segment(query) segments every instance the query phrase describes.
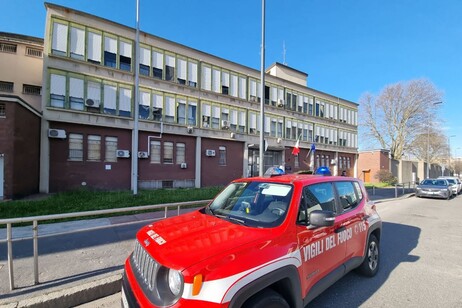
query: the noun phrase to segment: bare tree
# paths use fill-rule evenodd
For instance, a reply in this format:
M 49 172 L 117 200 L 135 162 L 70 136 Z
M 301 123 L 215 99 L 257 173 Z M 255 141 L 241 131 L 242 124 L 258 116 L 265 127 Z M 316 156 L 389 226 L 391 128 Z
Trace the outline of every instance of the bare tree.
M 448 150 L 447 137 L 440 131 L 436 127 L 432 127 L 428 126 L 426 133 L 417 135 L 409 149 L 409 153 L 416 157 L 417 159 L 425 161 L 431 164 L 436 164 L 434 163 L 442 164 L 442 160 L 448 156 Z
M 377 143 L 384 149 L 389 149 L 392 157 L 399 160 L 405 153 L 410 153 L 417 136 L 425 134 L 435 121 L 435 110 L 439 107 L 435 103 L 441 99 L 441 94 L 430 81 L 423 79 L 418 79 L 407 82 L 402 82 L 386 86 L 377 96 L 367 93 L 363 95 L 359 102 L 361 110 L 360 117 L 360 125 L 364 140 Z

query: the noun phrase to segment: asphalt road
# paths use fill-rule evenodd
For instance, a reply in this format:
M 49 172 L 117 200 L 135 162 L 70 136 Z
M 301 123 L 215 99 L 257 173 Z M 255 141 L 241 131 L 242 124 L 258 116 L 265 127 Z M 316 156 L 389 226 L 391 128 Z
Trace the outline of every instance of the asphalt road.
M 422 199 L 415 197 L 378 204 L 378 210 L 384 222 L 381 244 L 381 260 L 379 273 L 374 278 L 365 278 L 353 272 L 344 277 L 309 304 L 307 308 L 312 307 L 420 307 L 462 307 L 462 195 L 448 201 L 444 200 Z M 81 308 L 110 307 L 120 307 L 120 292 L 111 296 L 80 306 Z

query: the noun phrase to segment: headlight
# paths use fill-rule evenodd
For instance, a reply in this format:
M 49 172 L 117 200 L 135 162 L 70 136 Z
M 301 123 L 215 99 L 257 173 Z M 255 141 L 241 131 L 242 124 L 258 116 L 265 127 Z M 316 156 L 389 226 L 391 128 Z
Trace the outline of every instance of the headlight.
M 180 272 L 172 269 L 169 269 L 168 274 L 168 285 L 170 290 L 173 294 L 175 297 L 179 295 L 182 289 L 182 280 L 183 282 L 182 276 Z

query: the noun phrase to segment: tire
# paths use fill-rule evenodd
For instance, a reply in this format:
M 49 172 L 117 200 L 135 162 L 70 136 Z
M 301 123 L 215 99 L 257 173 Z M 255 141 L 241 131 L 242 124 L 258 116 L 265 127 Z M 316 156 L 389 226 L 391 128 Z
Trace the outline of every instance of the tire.
M 357 268 L 357 272 L 364 276 L 371 277 L 375 276 L 378 271 L 379 267 L 380 253 L 379 247 L 379 243 L 375 235 L 371 234 L 369 238 L 365 253 L 366 253 L 365 257 L 361 265 Z
M 280 294 L 275 291 L 271 289 L 265 289 L 252 297 L 244 303 L 243 308 L 290 308 L 287 302 Z

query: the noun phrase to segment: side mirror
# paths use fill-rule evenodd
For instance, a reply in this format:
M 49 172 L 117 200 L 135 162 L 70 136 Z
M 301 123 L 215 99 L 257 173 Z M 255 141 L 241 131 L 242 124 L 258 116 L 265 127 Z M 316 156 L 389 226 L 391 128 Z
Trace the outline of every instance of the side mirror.
M 310 213 L 309 218 L 310 225 L 314 227 L 332 226 L 334 224 L 335 220 L 335 216 L 334 212 L 331 211 L 315 210 Z

